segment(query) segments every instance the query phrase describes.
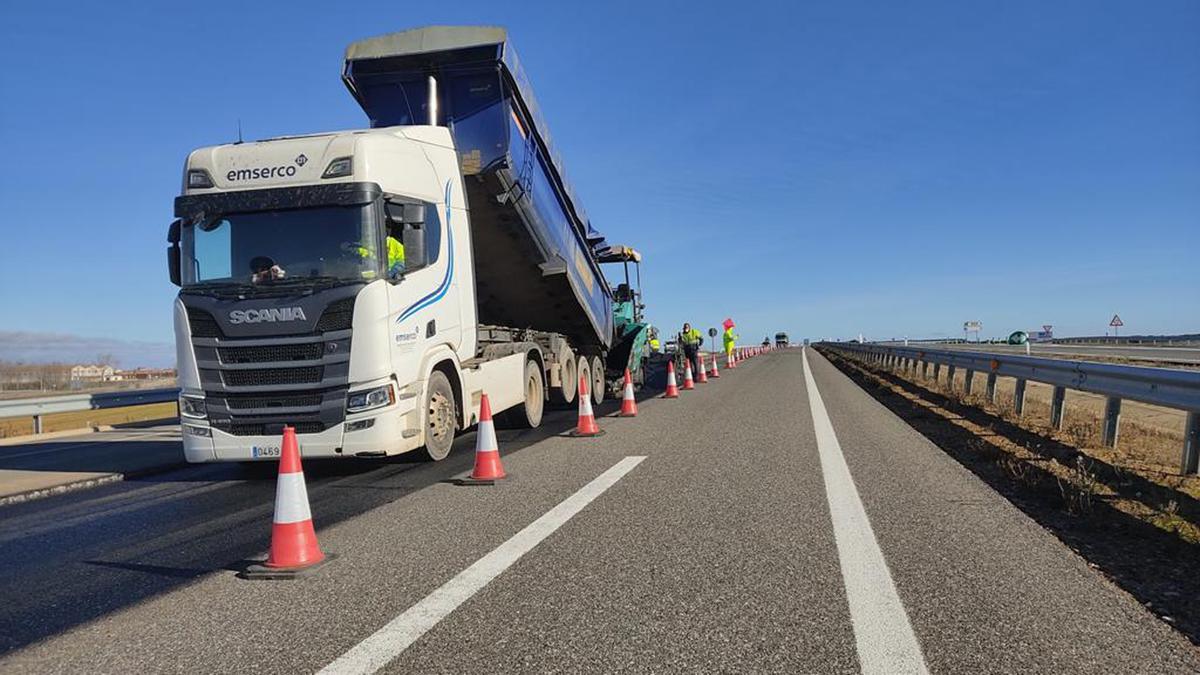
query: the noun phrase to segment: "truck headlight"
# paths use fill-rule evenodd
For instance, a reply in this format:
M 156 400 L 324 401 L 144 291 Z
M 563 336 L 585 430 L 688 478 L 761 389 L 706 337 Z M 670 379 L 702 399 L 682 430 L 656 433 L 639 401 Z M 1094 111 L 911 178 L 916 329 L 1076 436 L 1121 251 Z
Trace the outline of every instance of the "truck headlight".
M 362 412 L 379 408 L 392 404 L 396 400 L 393 387 L 391 383 L 368 390 L 349 393 L 347 400 L 347 412 L 352 413 Z
M 187 417 L 201 419 L 206 417 L 206 404 L 204 399 L 185 396 L 181 396 L 179 400 L 179 410 L 181 415 Z

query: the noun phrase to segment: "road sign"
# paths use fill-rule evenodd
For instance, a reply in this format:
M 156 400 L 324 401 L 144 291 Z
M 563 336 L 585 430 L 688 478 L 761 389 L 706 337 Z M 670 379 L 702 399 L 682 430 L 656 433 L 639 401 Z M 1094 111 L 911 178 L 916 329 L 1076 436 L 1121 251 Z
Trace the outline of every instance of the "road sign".
M 716 328 L 710 328 L 708 331 L 708 335 L 715 338 L 717 336 L 718 332 Z
M 963 324 L 964 340 L 968 340 L 968 334 L 972 332 L 976 334 L 976 338 L 978 341 L 978 336 L 982 329 L 982 323 L 979 321 L 965 321 Z
M 1114 328 L 1124 326 L 1123 322 L 1118 315 L 1114 314 L 1114 316 L 1110 322 L 1110 326 Z

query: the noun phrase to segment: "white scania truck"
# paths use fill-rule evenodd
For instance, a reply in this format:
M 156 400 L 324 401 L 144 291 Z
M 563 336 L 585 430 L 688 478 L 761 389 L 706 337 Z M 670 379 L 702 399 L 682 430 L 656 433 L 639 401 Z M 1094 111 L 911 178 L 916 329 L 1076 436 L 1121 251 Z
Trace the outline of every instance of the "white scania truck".
M 627 365 L 639 373 L 650 329 L 641 321 L 640 294 L 628 284 L 628 263 L 641 261 L 633 249 L 607 245 L 593 229 L 567 181 L 527 82 L 503 28 L 430 27 L 355 42 L 347 49 L 343 80 L 370 119 L 371 129 L 292 137 L 200 148 L 189 155 L 168 236 L 171 280 L 181 287 L 174 311 L 184 448 L 189 462 L 240 461 L 276 458 L 284 425 L 295 426 L 305 457 L 386 456 L 423 448 L 432 460 L 446 457 L 456 432 L 476 423 L 482 392 L 509 425 L 538 426 L 546 400 L 573 402 L 581 374 L 597 403 Z M 626 283 L 610 289 L 599 264 L 625 263 Z

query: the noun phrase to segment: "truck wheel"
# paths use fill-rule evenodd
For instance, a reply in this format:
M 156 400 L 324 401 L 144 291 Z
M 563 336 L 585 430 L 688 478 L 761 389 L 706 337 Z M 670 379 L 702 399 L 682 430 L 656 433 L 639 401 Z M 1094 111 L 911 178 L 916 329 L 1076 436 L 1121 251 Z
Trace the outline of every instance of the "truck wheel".
M 536 360 L 531 359 L 526 362 L 524 376 L 524 399 L 523 403 L 500 414 L 497 418 L 498 424 L 504 428 L 537 428 L 541 424 L 544 408 L 545 398 L 544 375 L 543 369 Z
M 453 391 L 444 373 L 435 370 L 430 375 L 425 398 L 426 422 L 424 454 L 430 461 L 440 461 L 449 454 L 458 428 L 458 416 Z
M 601 359 L 597 356 L 593 356 L 590 363 L 591 375 L 590 385 L 593 404 L 598 405 L 602 403 L 605 397 L 607 386 L 605 366 Z
M 560 366 L 560 371 L 562 386 L 551 388 L 551 401 L 557 405 L 567 406 L 575 401 L 579 375 L 577 371 L 575 355 L 568 349 L 557 355 Z

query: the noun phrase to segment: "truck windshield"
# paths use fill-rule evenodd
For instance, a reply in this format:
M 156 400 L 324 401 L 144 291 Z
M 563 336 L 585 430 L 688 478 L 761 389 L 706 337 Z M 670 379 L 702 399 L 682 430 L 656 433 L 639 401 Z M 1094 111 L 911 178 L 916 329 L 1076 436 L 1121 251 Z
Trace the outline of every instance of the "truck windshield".
M 182 280 L 185 287 L 233 285 L 267 285 L 311 281 L 368 281 L 379 277 L 383 268 L 372 206 L 335 206 L 288 210 L 222 214 L 183 227 L 181 244 L 183 251 Z

